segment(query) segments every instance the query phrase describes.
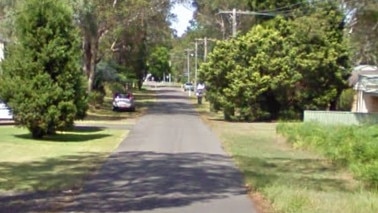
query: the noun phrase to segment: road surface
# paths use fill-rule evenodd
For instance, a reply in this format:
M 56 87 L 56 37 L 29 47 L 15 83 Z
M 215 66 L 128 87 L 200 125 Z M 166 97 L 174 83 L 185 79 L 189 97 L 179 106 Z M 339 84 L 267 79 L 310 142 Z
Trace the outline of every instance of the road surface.
M 157 88 L 157 102 L 149 110 L 135 125 L 128 136 L 103 166 L 99 173 L 89 180 L 85 185 L 83 190 L 65 210 L 69 212 L 139 212 L 162 213 L 168 212 L 191 213 L 256 213 L 253 203 L 249 198 L 243 184 L 241 175 L 229 158 L 222 149 L 219 141 L 211 131 L 201 120 L 193 108 L 186 94 L 177 89 L 169 88 Z

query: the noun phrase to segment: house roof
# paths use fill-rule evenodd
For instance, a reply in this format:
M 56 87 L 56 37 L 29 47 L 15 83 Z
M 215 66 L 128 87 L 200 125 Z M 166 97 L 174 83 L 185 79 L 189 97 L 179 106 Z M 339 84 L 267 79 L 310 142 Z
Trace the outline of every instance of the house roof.
M 363 76 L 369 78 L 373 78 L 378 77 L 378 67 L 373 65 L 360 65 L 353 68 L 350 78 L 348 80 L 350 85 L 353 86 L 358 82 L 361 76 Z

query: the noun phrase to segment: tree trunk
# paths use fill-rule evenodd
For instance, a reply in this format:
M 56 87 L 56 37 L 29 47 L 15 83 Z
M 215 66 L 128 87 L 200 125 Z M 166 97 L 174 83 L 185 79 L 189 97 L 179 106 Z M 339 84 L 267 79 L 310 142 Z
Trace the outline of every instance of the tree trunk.
M 86 36 L 84 39 L 84 43 L 83 47 L 84 51 L 84 73 L 86 74 L 88 82 L 88 87 L 87 89 L 89 94 L 91 92 L 93 88 L 93 84 L 95 75 L 96 67 L 97 59 L 96 61 L 97 56 L 98 46 L 98 41 L 97 39 L 90 36 Z
M 29 130 L 31 132 L 33 140 L 34 139 L 39 139 L 43 138 L 44 134 L 45 136 L 45 131 L 41 128 L 36 126 L 34 127 L 30 127 Z

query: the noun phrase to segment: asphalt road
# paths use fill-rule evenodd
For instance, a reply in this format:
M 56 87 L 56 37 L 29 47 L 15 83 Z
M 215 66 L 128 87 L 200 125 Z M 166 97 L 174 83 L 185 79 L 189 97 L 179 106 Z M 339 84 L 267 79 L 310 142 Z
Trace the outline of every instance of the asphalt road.
M 194 213 L 252 213 L 256 212 L 254 205 L 248 196 L 243 184 L 241 175 L 232 162 L 222 149 L 219 141 L 207 126 L 200 119 L 188 99 L 186 94 L 177 89 L 169 88 L 157 88 L 157 102 L 144 116 L 140 118 L 127 137 L 103 166 L 99 173 L 92 178 L 86 183 L 82 192 L 78 194 L 65 210 L 69 212 L 142 212 L 161 213 L 165 212 Z

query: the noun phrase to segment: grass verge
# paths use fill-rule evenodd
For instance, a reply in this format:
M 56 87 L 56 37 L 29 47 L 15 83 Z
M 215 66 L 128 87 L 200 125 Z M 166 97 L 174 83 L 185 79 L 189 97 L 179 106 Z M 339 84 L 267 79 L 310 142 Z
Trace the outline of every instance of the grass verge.
M 42 140 L 35 140 L 31 138 L 29 132 L 25 129 L 19 128 L 12 126 L 0 126 L 0 136 L 1 140 L 0 145 L 0 193 L 5 193 L 41 191 L 56 191 L 70 189 L 80 189 L 85 178 L 97 171 L 107 157 L 122 141 L 128 134 L 128 126 L 134 124 L 137 118 L 143 114 L 154 100 L 154 92 L 147 90 L 135 91 L 135 96 L 137 109 L 136 112 L 113 112 L 111 109 L 111 98 L 106 98 L 104 104 L 89 111 L 89 115 L 85 120 L 77 122 L 78 126 L 71 131 L 60 132 L 56 135 L 46 137 Z
M 361 183 L 353 179 L 352 175 L 344 169 L 331 163 L 327 158 L 313 152 L 293 148 L 284 138 L 276 133 L 276 123 L 236 123 L 224 122 L 219 114 L 209 112 L 207 102 L 196 109 L 203 115 L 204 119 L 212 128 L 223 142 L 224 148 L 233 158 L 244 175 L 246 184 L 251 189 L 250 193 L 261 212 L 300 213 L 351 213 L 360 212 L 373 213 L 378 212 L 378 193 L 363 188 Z
M 26 130 L 10 126 L 0 126 L 1 147 L 0 152 L 0 192 L 5 192 L 52 190 L 60 190 L 80 187 L 84 178 L 92 172 L 97 170 L 109 153 L 115 149 L 127 134 L 126 130 L 120 130 L 96 128 L 79 128 L 69 132 L 63 132 L 58 135 L 49 137 L 39 141 L 31 139 L 30 135 Z

